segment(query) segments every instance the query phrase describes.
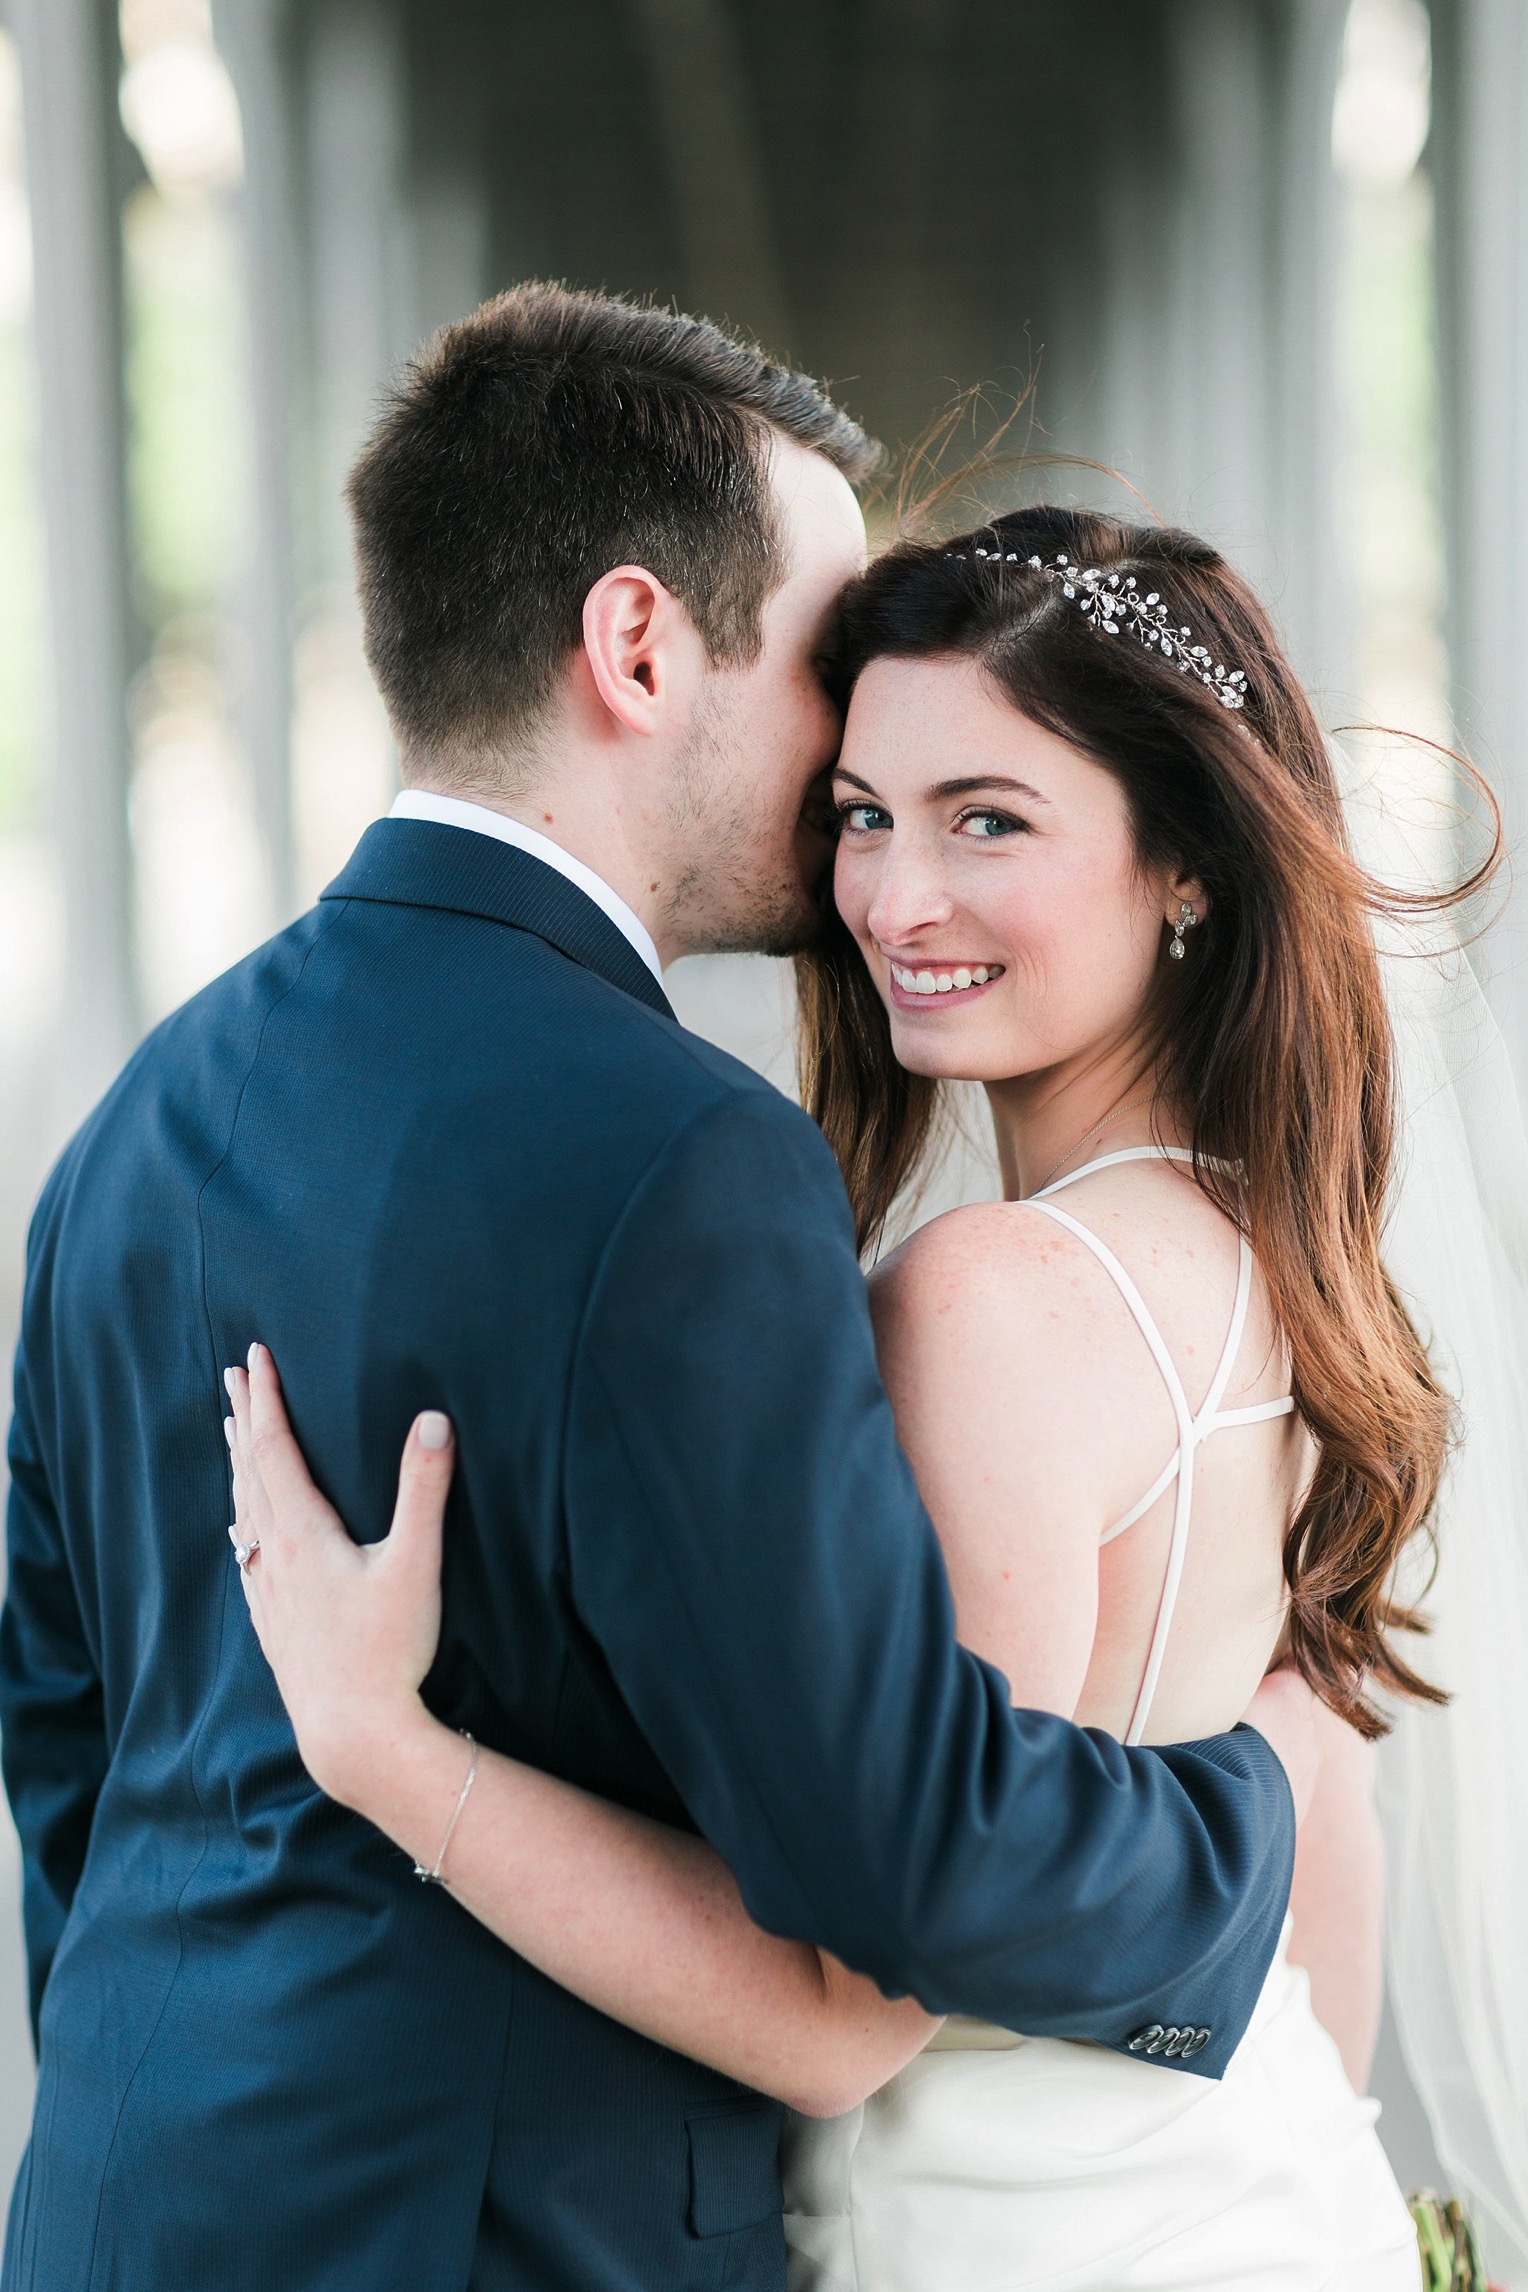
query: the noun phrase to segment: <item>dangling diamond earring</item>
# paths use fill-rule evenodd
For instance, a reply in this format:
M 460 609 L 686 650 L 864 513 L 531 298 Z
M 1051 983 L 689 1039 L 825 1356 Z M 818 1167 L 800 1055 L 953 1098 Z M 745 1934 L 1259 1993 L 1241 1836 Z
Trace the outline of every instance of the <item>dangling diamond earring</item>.
M 1199 920 L 1196 909 L 1191 902 L 1185 901 L 1181 903 L 1178 918 L 1172 927 L 1173 937 L 1168 949 L 1170 959 L 1182 961 L 1185 953 L 1184 942 L 1185 933 L 1196 926 Z

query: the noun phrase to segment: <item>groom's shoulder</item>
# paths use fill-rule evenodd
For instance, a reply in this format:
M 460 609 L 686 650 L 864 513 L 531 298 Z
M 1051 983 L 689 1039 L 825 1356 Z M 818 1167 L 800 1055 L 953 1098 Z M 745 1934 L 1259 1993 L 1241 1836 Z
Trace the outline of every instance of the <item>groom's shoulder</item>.
M 220 1136 L 237 1111 L 269 1097 L 298 1116 L 316 1098 L 341 1122 L 352 1098 L 385 1107 L 400 1124 L 415 1099 L 431 1111 L 423 1130 L 458 1136 L 492 1180 L 504 1158 L 534 1162 L 571 1150 L 584 1173 L 597 1163 L 619 1192 L 664 1157 L 702 1158 L 712 1170 L 794 1167 L 801 1182 L 842 1195 L 835 1164 L 816 1125 L 774 1085 L 738 1059 L 530 931 L 495 925 L 470 964 L 462 962 L 457 919 L 383 908 L 364 910 L 359 929 L 340 902 L 315 907 L 200 991 L 151 1031 L 88 1120 L 65 1161 L 166 1127 Z
M 61 1158 L 65 1163 L 128 1106 L 147 1094 L 158 1100 L 179 1081 L 182 1095 L 192 1078 L 205 1083 L 212 1068 L 231 1062 L 241 1070 L 259 1043 L 272 1012 L 296 985 L 322 930 L 322 910 L 311 909 L 188 997 L 149 1027 L 78 1128 Z
M 568 983 L 568 1016 L 578 1013 L 561 1046 L 557 1069 L 590 1117 L 586 1138 L 624 1166 L 631 1181 L 669 1197 L 679 1194 L 698 1215 L 708 1201 L 737 1218 L 746 1202 L 756 1214 L 764 1204 L 789 1200 L 800 1210 L 813 1197 L 835 1217 L 846 1210 L 842 1179 L 822 1132 L 793 1098 L 734 1054 L 685 1027 L 677 1018 L 640 1003 L 587 973 Z
M 836 1183 L 836 1167 L 820 1130 L 798 1104 L 769 1079 L 725 1049 L 654 1012 L 642 1010 L 634 1033 L 635 1062 L 650 1087 L 652 1103 L 675 1150 L 710 1151 L 713 1158 L 746 1154 L 803 1159 Z

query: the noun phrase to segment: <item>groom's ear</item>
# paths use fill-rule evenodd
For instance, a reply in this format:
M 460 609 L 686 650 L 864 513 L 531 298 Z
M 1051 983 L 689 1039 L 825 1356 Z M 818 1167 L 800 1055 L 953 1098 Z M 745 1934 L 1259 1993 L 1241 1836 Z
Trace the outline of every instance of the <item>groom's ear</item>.
M 698 678 L 705 672 L 705 645 L 686 608 L 654 574 L 638 566 L 622 566 L 605 573 L 587 593 L 583 610 L 583 643 L 591 680 L 600 703 L 621 729 L 648 738 L 674 726 L 676 715 L 686 718 Z

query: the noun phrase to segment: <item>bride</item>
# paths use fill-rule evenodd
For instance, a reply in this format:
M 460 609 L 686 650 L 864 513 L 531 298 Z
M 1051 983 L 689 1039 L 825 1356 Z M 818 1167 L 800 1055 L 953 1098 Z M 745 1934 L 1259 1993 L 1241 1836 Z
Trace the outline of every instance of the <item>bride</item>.
M 943 1081 L 980 1081 L 992 1110 L 1005 1198 L 934 1218 L 871 1275 L 880 1359 L 904 1443 L 944 1546 L 962 1639 L 1006 1674 L 1016 1705 L 1060 1712 L 1133 1744 L 1202 1738 L 1233 1725 L 1271 1664 L 1295 1665 L 1324 1701 L 1326 1757 L 1297 1860 L 1291 1920 L 1250 2028 L 1222 2081 L 1183 2073 L 1200 2033 L 1148 2028 L 1134 2057 L 925 2014 L 807 1946 L 760 1932 L 709 1847 L 463 1740 L 431 1716 L 418 1691 L 436 1649 L 441 1521 L 454 1458 L 450 1423 L 430 1412 L 410 1432 L 391 1538 L 356 1548 L 305 1472 L 265 1350 L 229 1377 L 241 1565 L 249 1604 L 314 1780 L 383 1829 L 511 1947 L 609 2015 L 793 2105 L 785 2197 L 794 2292 L 998 2292 L 1001 2287 L 1246 2287 L 1248 2292 L 1414 2292 L 1417 2242 L 1362 2094 L 1378 2019 L 1380 1871 L 1369 1762 L 1382 1723 L 1371 1693 L 1432 1698 L 1396 1640 L 1413 1620 L 1391 1595 L 1398 1559 L 1427 1524 L 1450 1434 L 1450 1409 L 1378 1254 L 1393 1157 L 1390 1039 L 1372 935 L 1376 891 L 1349 855 L 1324 738 L 1256 600 L 1212 549 L 1186 535 L 1055 508 L 1020 511 L 948 546 L 898 544 L 850 591 L 842 618 L 848 714 L 836 779 L 836 914 L 799 972 L 806 1097 L 838 1155 L 867 1251 L 926 1156 Z

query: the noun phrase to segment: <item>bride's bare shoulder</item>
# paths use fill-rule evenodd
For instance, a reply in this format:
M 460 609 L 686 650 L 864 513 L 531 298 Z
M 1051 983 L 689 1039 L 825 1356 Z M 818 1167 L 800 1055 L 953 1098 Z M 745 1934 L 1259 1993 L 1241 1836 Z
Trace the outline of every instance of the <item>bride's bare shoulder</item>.
M 968 1326 L 990 1331 L 996 1320 L 1009 1334 L 1044 1321 L 1052 1322 L 1089 1296 L 1091 1287 L 1084 1250 L 1064 1228 L 1020 1202 L 966 1204 L 929 1220 L 878 1264 L 871 1278 L 872 1303 L 878 1327 L 886 1329 L 908 1316 L 925 1325 L 936 1319 L 949 1334 Z
M 903 1438 L 960 1583 L 970 1593 L 969 1572 L 985 1552 L 1001 1574 L 1032 1534 L 1050 1554 L 1071 1553 L 1095 1595 L 1098 1532 L 1138 1494 L 1135 1457 L 1153 1455 L 1170 1435 L 1171 1416 L 1148 1355 L 1087 1248 L 1053 1218 L 1021 1203 L 967 1206 L 932 1219 L 880 1265 L 871 1286 L 879 1362 Z M 1110 1393 L 1110 1408 L 1100 1416 L 1099 1391 Z M 1093 1632 L 1089 1607 L 1083 1655 Z
M 999 1202 L 963 1206 L 930 1220 L 881 1263 L 872 1279 L 872 1303 L 879 1338 L 897 1343 L 936 1332 L 945 1340 L 1000 1335 L 1007 1346 L 1033 1341 L 1067 1359 L 1072 1335 L 1084 1343 L 1094 1368 L 1115 1350 L 1133 1362 L 1141 1348 L 1112 1282 L 1085 1241 L 1035 1204 Z M 1221 1312 L 1221 1290 L 1235 1283 L 1237 1229 L 1198 1187 L 1174 1170 L 1127 1167 L 1087 1178 L 1066 1205 L 1178 1321 L 1188 1310 L 1183 1336 L 1197 1316 Z

